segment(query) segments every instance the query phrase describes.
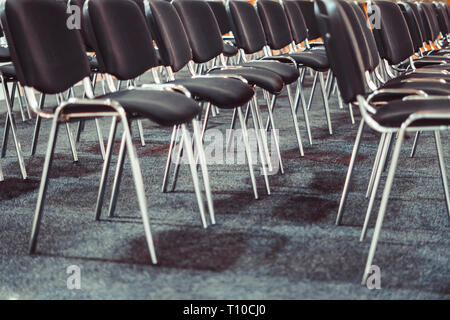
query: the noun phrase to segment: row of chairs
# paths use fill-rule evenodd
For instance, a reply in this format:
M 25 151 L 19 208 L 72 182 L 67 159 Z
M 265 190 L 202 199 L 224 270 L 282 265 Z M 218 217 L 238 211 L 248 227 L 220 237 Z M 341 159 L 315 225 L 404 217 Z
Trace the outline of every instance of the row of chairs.
M 23 87 L 28 104 L 40 119 L 53 119 L 30 240 L 30 253 L 35 252 L 48 181 L 59 125 L 65 124 L 71 144 L 69 122 L 81 124 L 88 120 L 109 117 L 113 118 L 106 148 L 95 213 L 97 220 L 101 216 L 117 125 L 121 122 L 123 130 L 109 209 L 110 217 L 114 214 L 126 153 L 130 157 L 137 194 L 152 262 L 157 263 L 151 232 L 143 180 L 130 129 L 133 121 L 148 119 L 160 125 L 173 127 L 164 175 L 162 190 L 167 192 L 169 172 L 173 171 L 172 191 L 175 186 L 183 152 L 187 154 L 203 227 L 207 228 L 207 207 L 211 224 L 215 224 L 214 207 L 203 145 L 203 139 L 210 114 L 225 109 L 233 109 L 231 128 L 239 120 L 255 199 L 259 197 L 253 166 L 251 147 L 247 126 L 250 118 L 255 129 L 258 157 L 262 164 L 266 192 L 270 194 L 269 174 L 273 165 L 268 146 L 268 134 L 273 135 L 280 173 L 284 171 L 273 112 L 279 95 L 286 89 L 300 155 L 304 154 L 297 113 L 301 105 L 309 142 L 313 141 L 308 116 L 317 82 L 319 83 L 329 134 L 332 130 L 328 100 L 335 90 L 340 102 L 347 103 L 353 120 L 353 106 L 358 105 L 362 116 L 355 142 L 337 218 L 340 223 L 363 130 L 367 126 L 382 133 L 367 192 L 370 199 L 362 234 L 365 236 L 371 212 L 392 142 L 397 138 L 363 279 L 364 284 L 374 256 L 403 138 L 406 132 L 434 131 L 447 204 L 450 211 L 447 181 L 439 131 L 448 129 L 449 120 L 446 45 L 450 29 L 448 6 L 409 3 L 395 4 L 385 1 L 369 2 L 367 10 L 380 10 L 380 28 L 368 29 L 366 13 L 359 4 L 335 0 L 310 1 L 288 0 L 280 2 L 272 0 L 258 0 L 254 6 L 246 1 L 232 0 L 227 2 L 192 0 L 175 0 L 171 3 L 161 0 L 70 0 L 68 4 L 62 1 L 46 0 L 5 0 L 1 12 L 1 20 L 13 64 L 14 77 Z M 81 32 L 67 29 L 67 13 L 75 6 L 83 9 Z M 309 71 L 314 79 L 308 105 L 303 90 L 303 82 Z M 260 90 L 267 105 L 268 120 L 264 122 L 256 94 Z M 103 94 L 96 96 L 93 90 L 101 74 L 107 87 Z M 57 95 L 58 105 L 51 108 L 44 108 L 45 95 Z M 155 82 L 138 85 L 140 76 L 150 70 Z M 84 89 L 84 98 L 74 98 L 73 87 L 81 81 Z M 199 162 L 206 198 L 206 209 L 197 167 Z M 176 76 L 178 72 L 187 67 L 190 74 L 189 78 Z M 14 127 L 12 107 L 8 107 L 8 122 Z M 308 41 L 321 37 L 324 43 Z M 193 141 L 187 124 L 192 124 Z M 116 81 L 127 83 L 125 90 Z M 34 91 L 41 92 L 39 103 Z M 99 133 L 99 142 L 103 147 L 103 139 Z M 174 157 L 175 167 L 170 168 Z

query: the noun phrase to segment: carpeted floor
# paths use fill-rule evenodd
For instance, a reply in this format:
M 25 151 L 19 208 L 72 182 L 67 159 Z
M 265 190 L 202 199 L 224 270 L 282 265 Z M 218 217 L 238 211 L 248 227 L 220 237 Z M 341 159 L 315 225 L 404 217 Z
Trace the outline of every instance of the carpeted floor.
M 130 166 L 126 164 L 115 218 L 108 218 L 105 213 L 99 222 L 94 221 L 94 209 L 102 162 L 99 153 L 94 124 L 88 123 L 78 145 L 79 163 L 73 163 L 64 129 L 60 131 L 36 256 L 28 255 L 27 248 L 50 122 L 44 120 L 37 153 L 33 158 L 28 155 L 35 121 L 22 122 L 17 112 L 16 119 L 30 177 L 25 182 L 21 179 L 11 140 L 6 159 L 1 159 L 6 180 L 0 184 L 0 299 L 450 299 L 450 250 L 449 223 L 444 201 L 433 137 L 430 133 L 422 135 L 415 159 L 408 158 L 413 138 L 406 139 L 374 263 L 381 268 L 381 290 L 368 290 L 360 282 L 375 219 L 371 218 L 369 237 L 363 244 L 358 241 L 367 203 L 364 195 L 379 136 L 368 129 L 364 136 L 342 226 L 333 225 L 357 126 L 351 124 L 347 109 L 339 109 L 335 96 L 330 103 L 334 134 L 329 136 L 319 94 L 315 99 L 310 112 L 314 143 L 311 147 L 307 141 L 303 118 L 299 112 L 299 122 L 305 148 L 305 157 L 299 156 L 285 93 L 279 100 L 275 115 L 279 131 L 285 174 L 269 176 L 273 195 L 266 195 L 262 177 L 257 170 L 260 200 L 254 200 L 247 165 L 209 165 L 218 225 L 203 230 L 201 225 L 188 167 L 183 164 L 176 192 L 163 194 L 160 189 L 171 130 L 144 121 L 146 146 L 141 148 L 135 131 L 135 139 L 144 176 L 159 264 L 155 266 L 150 262 L 131 177 Z M 81 290 L 67 290 L 67 266 L 76 265 L 81 268 Z M 210 121 L 209 127 L 225 131 L 231 119 L 231 111 L 224 110 Z M 443 133 L 444 153 L 449 156 L 448 133 Z M 105 140 L 109 129 L 109 119 L 101 121 Z M 2 104 L 0 117 L 3 131 L 6 110 Z M 308 78 L 305 92 L 309 93 L 312 81 Z

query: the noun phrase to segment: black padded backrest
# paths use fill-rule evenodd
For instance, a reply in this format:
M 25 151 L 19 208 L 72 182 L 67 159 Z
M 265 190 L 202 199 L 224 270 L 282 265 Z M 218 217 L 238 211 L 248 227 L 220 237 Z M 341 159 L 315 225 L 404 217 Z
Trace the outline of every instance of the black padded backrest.
M 362 31 L 363 31 L 368 48 L 370 56 L 370 62 L 366 69 L 372 71 L 379 65 L 380 59 L 377 46 L 376 41 L 372 32 L 370 23 L 366 16 L 364 9 L 356 2 L 352 2 L 351 5 L 356 15 L 361 27 Z
M 176 72 L 183 68 L 192 58 L 192 52 L 189 44 L 189 40 L 181 20 L 177 13 L 176 9 L 168 2 L 164 0 L 150 0 L 147 15 L 149 19 L 151 28 L 155 37 L 163 63 L 167 66 L 171 66 L 174 72 Z
M 176 0 L 172 2 L 175 7 L 187 33 L 194 60 L 196 63 L 201 63 L 208 61 L 221 54 L 224 50 L 222 36 L 217 21 L 211 8 L 206 1 L 200 0 Z
M 336 0 L 317 0 L 315 6 L 315 13 L 320 33 L 324 42 L 331 69 L 337 80 L 341 95 L 343 100 L 347 103 L 355 101 L 357 96 L 365 94 L 364 79 L 364 71 L 361 58 L 349 20 L 345 13 Z
M 12 60 L 15 67 L 18 79 L 22 85 L 32 87 L 43 93 L 50 94 L 60 93 L 68 89 L 90 74 L 90 69 L 81 34 L 77 29 L 72 30 L 68 29 L 66 23 L 68 16 L 66 12 L 66 2 L 51 0 L 7 0 L 2 3 L 1 14 L 1 21 L 8 44 Z
M 317 23 L 314 13 L 314 3 L 313 1 L 297 0 L 296 1 L 299 6 L 305 20 L 307 26 L 308 32 L 308 38 L 309 40 L 313 40 L 320 37 L 320 34 Z
M 431 28 L 431 23 L 428 16 L 427 11 L 423 5 L 423 3 L 418 3 L 417 6 L 424 29 L 424 33 L 423 36 L 425 41 L 432 41 L 434 40 L 432 26 Z
M 208 1 L 208 3 L 212 10 L 218 23 L 222 35 L 223 35 L 230 32 L 231 31 L 231 27 L 224 3 L 220 0 L 219 1 L 215 0 L 217 1 Z
M 306 23 L 302 13 L 299 6 L 295 1 L 291 0 L 287 0 L 282 2 L 287 17 L 289 22 L 292 36 L 296 44 L 303 42 L 308 36 Z
M 385 56 L 384 58 L 391 64 L 398 64 L 414 54 L 414 49 L 413 45 L 406 22 L 400 9 L 397 4 L 387 1 L 380 0 L 375 2 L 380 10 L 381 27 L 378 31 L 385 50 L 384 52 Z
M 368 70 L 372 64 L 372 60 L 371 53 L 369 49 L 367 41 L 363 32 L 362 27 L 357 16 L 352 7 L 350 3 L 342 0 L 338 0 L 339 4 L 342 8 L 346 15 L 349 21 L 355 37 L 357 45 L 360 51 L 363 64 L 364 70 Z
M 430 3 L 424 3 L 420 5 L 422 5 L 424 9 L 424 12 L 427 16 L 430 23 L 430 26 L 432 34 L 433 40 L 437 39 L 440 32 L 438 20 L 432 4 Z
M 291 33 L 288 20 L 282 6 L 278 1 L 270 0 L 257 0 L 256 4 L 260 19 L 263 25 L 266 36 L 267 41 L 270 47 L 277 50 L 285 47 L 292 43 L 293 39 Z
M 251 3 L 244 0 L 230 0 L 227 5 L 227 9 L 230 19 L 237 46 L 245 51 L 245 53 L 249 54 L 260 51 L 267 43 L 264 28 L 256 10 Z
M 443 12 L 444 8 L 441 4 L 442 3 L 434 3 L 433 6 L 434 11 L 436 15 L 439 25 L 440 30 L 443 34 L 443 35 L 447 34 L 449 30 L 448 26 L 448 22 L 447 17 L 444 11 Z
M 81 19 L 81 33 L 83 37 L 84 42 L 86 46 L 86 51 L 90 52 L 94 51 L 92 36 L 92 34 L 91 34 L 88 26 L 85 19 L 82 14 Z M 68 6 L 76 6 L 79 8 L 79 12 L 82 13 L 83 6 L 86 0 L 69 0 L 68 2 Z
M 418 52 L 423 45 L 423 40 L 422 35 L 417 18 L 412 8 L 409 3 L 401 2 L 402 3 L 398 3 L 398 4 L 407 23 L 411 38 L 412 38 L 413 43 L 415 52 Z
M 126 80 L 135 78 L 145 72 L 149 69 L 158 65 L 157 57 L 153 45 L 153 41 L 144 15 L 136 2 L 129 0 L 88 0 L 85 4 L 83 12 L 85 16 L 89 21 L 95 41 L 94 45 L 101 71 L 113 75 L 121 80 Z
M 416 3 L 408 1 L 409 2 L 406 2 L 410 7 L 414 13 L 415 16 L 421 33 L 422 39 L 423 42 L 428 41 L 427 38 L 427 31 L 426 31 L 422 16 Z

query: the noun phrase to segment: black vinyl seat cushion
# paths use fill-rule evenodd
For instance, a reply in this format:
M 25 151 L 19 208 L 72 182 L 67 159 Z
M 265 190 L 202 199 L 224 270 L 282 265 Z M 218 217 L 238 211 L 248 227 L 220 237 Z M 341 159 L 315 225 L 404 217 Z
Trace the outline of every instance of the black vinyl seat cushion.
M 238 49 L 237 47 L 230 44 L 226 42 L 224 42 L 224 48 L 223 53 L 226 57 L 230 57 L 236 55 L 238 53 Z
M 320 50 L 316 50 L 319 52 L 309 51 L 292 53 L 281 55 L 291 57 L 296 61 L 299 66 L 304 66 L 309 67 L 317 71 L 325 71 L 329 69 L 329 64 L 328 59 L 325 52 Z
M 237 75 L 241 76 L 247 80 L 249 84 L 257 86 L 264 89 L 268 91 L 272 94 L 278 94 L 282 91 L 284 82 L 282 78 L 276 74 L 270 71 L 264 69 L 245 67 L 241 67 L 233 67 L 229 69 L 215 69 L 211 71 L 211 74 L 218 75 Z
M 448 113 L 450 110 L 450 100 L 446 99 L 438 99 L 434 100 L 395 100 L 391 101 L 379 108 L 378 108 L 376 113 L 373 117 L 381 126 L 397 128 L 401 126 L 403 122 L 407 120 L 410 115 L 416 112 L 423 111 L 435 111 Z M 420 120 L 413 122 L 412 126 L 429 126 L 450 125 L 450 120 L 428 119 L 426 120 Z
M 399 80 L 395 79 L 384 84 L 379 89 L 414 89 L 421 90 L 428 94 L 433 95 L 450 95 L 450 83 L 432 82 L 425 81 L 427 79 L 423 78 L 424 81 L 417 81 L 412 80 L 411 82 L 403 82 Z M 410 78 L 414 78 L 412 75 Z
M 6 79 L 16 79 L 16 71 L 14 66 L 11 62 L 10 64 L 7 64 L 0 66 L 0 71 Z
M 208 78 L 181 79 L 170 82 L 172 83 L 181 85 L 187 88 L 187 90 L 191 92 L 192 96 L 199 100 L 211 102 L 214 105 L 221 108 L 234 108 L 246 104 L 253 96 L 254 92 L 251 86 L 242 82 L 241 80 L 228 78 L 219 78 L 212 77 Z
M 11 58 L 9 48 L 5 47 L 0 47 L 0 62 L 11 62 Z
M 251 67 L 258 68 L 270 71 L 280 76 L 285 84 L 290 84 L 296 81 L 299 76 L 299 72 L 297 68 L 292 65 L 285 63 L 275 61 L 261 60 L 253 60 L 253 61 L 242 63 L 241 66 Z
M 127 89 L 96 97 L 96 99 L 110 99 L 119 102 L 127 113 L 136 116 L 144 117 L 161 125 L 166 126 L 171 126 L 184 123 L 191 120 L 201 112 L 201 109 L 195 101 L 179 93 L 163 91 L 136 89 Z M 69 105 L 64 109 L 64 113 L 99 112 L 104 112 L 111 111 L 110 107 L 78 105 Z

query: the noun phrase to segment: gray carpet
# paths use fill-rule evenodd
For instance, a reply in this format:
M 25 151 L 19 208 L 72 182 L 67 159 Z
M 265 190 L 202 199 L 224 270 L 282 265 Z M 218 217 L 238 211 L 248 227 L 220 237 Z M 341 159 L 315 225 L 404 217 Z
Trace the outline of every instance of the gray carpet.
M 26 182 L 21 179 L 11 140 L 6 159 L 1 159 L 6 180 L 0 184 L 0 299 L 450 299 L 450 250 L 449 227 L 432 133 L 422 135 L 415 159 L 408 157 L 413 138 L 406 139 L 374 263 L 381 267 L 381 290 L 370 290 L 360 284 L 375 217 L 371 220 L 369 238 L 363 244 L 358 241 L 367 203 L 364 194 L 379 135 L 368 130 L 364 136 L 342 226 L 335 226 L 334 221 L 357 126 L 351 124 L 347 109 L 339 109 L 335 96 L 330 103 L 334 134 L 329 136 L 320 97 L 316 97 L 310 113 L 314 142 L 311 147 L 307 142 L 303 119 L 299 113 L 300 126 L 305 148 L 305 157 L 299 156 L 285 93 L 279 101 L 275 116 L 279 128 L 285 174 L 269 176 L 273 195 L 266 196 L 262 177 L 257 170 L 257 179 L 261 200 L 254 200 L 246 165 L 209 165 L 217 220 L 217 225 L 202 230 L 188 167 L 184 165 L 180 171 L 180 178 L 175 193 L 161 194 L 160 187 L 171 130 L 144 121 L 147 146 L 140 147 L 136 132 L 135 139 L 144 176 L 159 264 L 151 265 L 147 249 L 128 162 L 127 161 L 115 218 L 107 218 L 105 213 L 99 222 L 94 221 L 94 209 L 102 162 L 100 156 L 93 123 L 88 123 L 78 146 L 79 162 L 73 164 L 64 129 L 60 131 L 38 246 L 38 254 L 31 256 L 26 253 L 50 123 L 44 120 L 37 155 L 28 157 L 34 121 L 22 122 L 16 112 L 19 135 L 26 155 L 26 162 L 30 177 Z M 81 267 L 81 290 L 68 290 L 66 270 L 71 264 Z M 224 130 L 229 126 L 231 111 L 224 110 L 216 117 L 211 119 L 209 127 Z M 443 133 L 444 153 L 449 156 L 448 133 Z M 101 120 L 105 140 L 109 127 L 109 120 Z M 3 105 L 0 117 L 3 129 L 5 111 Z M 312 82 L 308 78 L 305 92 L 309 92 Z

